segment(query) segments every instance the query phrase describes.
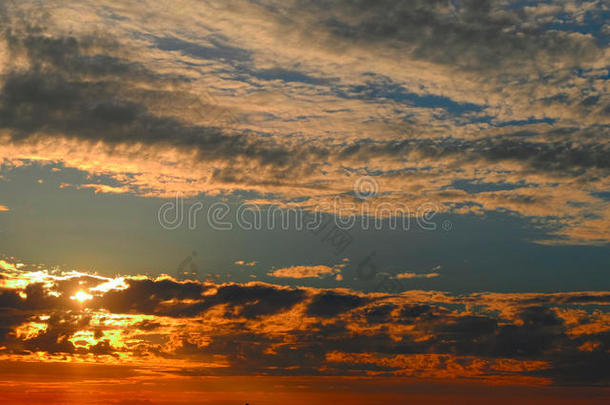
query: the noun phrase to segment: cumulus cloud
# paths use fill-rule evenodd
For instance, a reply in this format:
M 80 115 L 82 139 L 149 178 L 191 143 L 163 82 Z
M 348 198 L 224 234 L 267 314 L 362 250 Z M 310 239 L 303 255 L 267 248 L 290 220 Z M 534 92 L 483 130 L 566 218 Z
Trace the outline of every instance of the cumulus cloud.
M 117 359 L 154 370 L 160 367 L 177 375 L 243 375 L 263 373 L 278 375 L 315 375 L 410 376 L 437 379 L 471 379 L 533 384 L 608 384 L 608 338 L 610 322 L 606 309 L 610 302 L 609 292 L 556 293 L 552 294 L 484 293 L 456 296 L 438 292 L 407 291 L 399 295 L 357 293 L 353 291 L 286 287 L 263 283 L 219 284 L 190 281 L 181 282 L 168 278 L 129 277 L 113 279 L 76 272 L 66 273 L 2 266 L 0 354 L 12 360 L 51 360 L 61 357 L 87 363 L 116 364 Z M 80 302 L 70 299 L 77 290 L 92 295 L 90 300 Z

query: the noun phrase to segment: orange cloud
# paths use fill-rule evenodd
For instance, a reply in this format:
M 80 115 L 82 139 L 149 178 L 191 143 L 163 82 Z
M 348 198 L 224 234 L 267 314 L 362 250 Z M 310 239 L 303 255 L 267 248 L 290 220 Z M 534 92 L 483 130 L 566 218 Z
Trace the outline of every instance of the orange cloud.
M 83 364 L 131 365 L 151 373 L 164 373 L 174 377 L 184 375 L 243 375 L 278 374 L 389 377 L 464 380 L 478 379 L 488 384 L 602 384 L 606 382 L 607 332 L 610 328 L 607 309 L 610 304 L 610 292 L 583 292 L 544 294 L 496 294 L 486 293 L 455 296 L 433 291 L 407 291 L 399 295 L 358 293 L 339 289 L 293 288 L 258 282 L 218 284 L 195 281 L 177 281 L 167 276 L 154 279 L 142 276 L 109 278 L 80 272 L 50 272 L 4 260 L 0 265 L 0 300 L 3 310 L 0 314 L 0 358 L 13 361 L 64 362 Z M 294 276 L 320 276 L 336 270 L 327 266 L 294 266 L 279 273 Z M 591 312 L 583 311 L 580 307 L 592 304 L 604 309 Z M 590 371 L 586 376 L 578 377 L 578 369 L 585 363 Z
M 112 177 L 116 185 L 83 185 L 101 193 L 129 193 L 149 197 L 212 195 L 246 190 L 270 197 L 266 202 L 281 205 L 293 200 L 306 209 L 352 193 L 358 177 L 374 171 L 380 193 L 369 205 L 408 206 L 412 217 L 423 203 L 434 203 L 443 213 L 484 215 L 486 211 L 506 212 L 529 220 L 550 233 L 539 242 L 551 244 L 607 244 L 610 209 L 602 194 L 608 189 L 605 102 L 599 95 L 604 92 L 607 52 L 586 34 L 532 29 L 524 13 L 491 7 L 485 19 L 498 23 L 487 27 L 509 43 L 505 52 L 490 52 L 486 41 L 448 46 L 444 38 L 435 43 L 443 50 L 433 56 L 418 48 L 421 39 L 404 30 L 420 16 L 398 6 L 397 16 L 413 18 L 408 25 L 386 20 L 392 45 L 344 37 L 324 24 L 312 24 L 328 10 L 305 9 L 292 2 L 285 9 L 238 1 L 240 8 L 216 8 L 214 19 L 187 0 L 169 8 L 166 1 L 152 5 L 144 17 L 136 6 L 105 5 L 120 20 L 106 21 L 104 33 L 89 31 L 101 17 L 86 6 L 78 11 L 58 4 L 44 7 L 52 25 L 33 14 L 27 28 L 19 14 L 30 12 L 14 1 L 5 14 L 10 33 L 0 39 L 4 117 L 0 135 L 0 158 L 12 165 L 55 162 L 91 173 Z M 469 19 L 443 23 L 446 10 L 426 8 L 442 31 L 454 28 L 452 40 L 481 27 L 452 27 Z M 352 19 L 360 11 L 356 5 L 332 6 L 334 22 L 362 27 Z M 457 65 L 439 57 L 466 48 L 474 52 Z M 221 46 L 209 37 L 208 28 L 224 37 L 220 59 L 215 52 L 195 52 Z M 359 18 L 385 20 L 379 6 L 374 6 Z M 297 26 L 286 27 L 286 9 L 299 16 Z M 29 86 L 45 89 L 45 97 L 30 97 Z M 505 21 L 496 17 L 509 14 L 515 24 L 500 30 Z M 414 101 L 438 98 L 438 105 L 426 106 Z M 248 69 L 235 72 L 234 61 L 247 62 Z M 473 110 L 462 114 L 451 110 L 448 105 Z M 531 6 L 528 11 L 539 17 L 541 10 Z M 525 27 L 523 38 L 511 30 Z M 487 67 L 473 70 L 473 61 Z M 489 69 L 489 54 L 497 65 Z M 190 10 L 176 17 L 171 11 Z M 557 79 L 534 80 L 540 75 Z
M 294 266 L 286 268 L 277 269 L 269 273 L 270 276 L 280 278 L 292 278 L 296 279 L 309 278 L 320 278 L 334 275 L 339 271 L 335 268 L 332 268 L 328 266 L 322 265 L 315 265 L 313 266 Z
M 257 262 L 255 261 L 253 261 L 247 262 L 243 260 L 239 260 L 234 262 L 235 265 L 242 266 L 252 267 L 256 266 Z
M 438 273 L 430 273 L 420 274 L 408 272 L 406 273 L 402 273 L 396 274 L 396 278 L 401 279 L 425 278 L 435 278 L 440 276 L 440 274 Z
M 78 187 L 80 189 L 93 189 L 95 193 L 112 194 L 121 194 L 128 193 L 132 191 L 129 187 L 117 187 L 101 184 L 85 184 Z

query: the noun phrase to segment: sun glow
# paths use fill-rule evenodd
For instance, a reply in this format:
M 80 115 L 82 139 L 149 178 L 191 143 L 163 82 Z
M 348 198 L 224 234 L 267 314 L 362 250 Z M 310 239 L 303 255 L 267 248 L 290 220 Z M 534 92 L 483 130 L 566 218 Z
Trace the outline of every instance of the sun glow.
M 70 298 L 82 303 L 87 300 L 89 300 L 93 298 L 93 296 L 81 290 L 79 290 L 79 291 L 75 293 L 75 295 Z

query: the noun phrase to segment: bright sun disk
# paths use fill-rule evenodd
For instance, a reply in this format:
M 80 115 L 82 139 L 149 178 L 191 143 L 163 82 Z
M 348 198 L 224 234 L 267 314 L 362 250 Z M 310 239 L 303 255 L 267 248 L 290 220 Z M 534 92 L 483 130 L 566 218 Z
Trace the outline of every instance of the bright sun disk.
M 93 298 L 93 296 L 84 292 L 85 291 L 80 290 L 72 297 L 71 298 L 76 300 L 80 302 L 83 302 L 92 298 Z

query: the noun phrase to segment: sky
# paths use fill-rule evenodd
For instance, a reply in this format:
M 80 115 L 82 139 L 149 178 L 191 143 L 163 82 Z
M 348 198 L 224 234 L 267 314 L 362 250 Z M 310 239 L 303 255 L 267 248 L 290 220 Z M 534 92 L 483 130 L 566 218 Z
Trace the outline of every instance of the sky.
M 607 403 L 610 398 L 610 47 L 610 9 L 604 0 L 517 1 L 513 0 L 78 0 L 0 0 L 0 393 L 0 404 L 118 404 L 122 405 L 257 404 L 515 403 Z

